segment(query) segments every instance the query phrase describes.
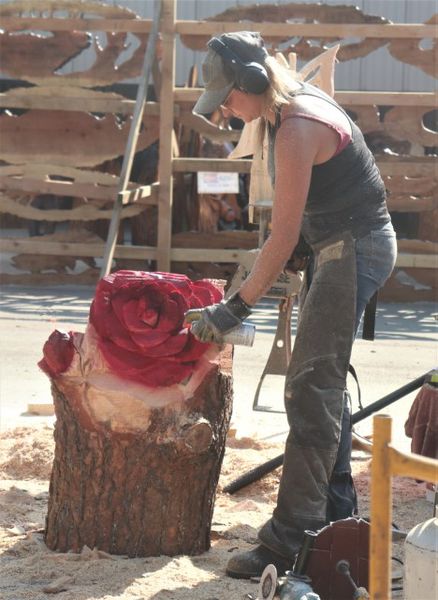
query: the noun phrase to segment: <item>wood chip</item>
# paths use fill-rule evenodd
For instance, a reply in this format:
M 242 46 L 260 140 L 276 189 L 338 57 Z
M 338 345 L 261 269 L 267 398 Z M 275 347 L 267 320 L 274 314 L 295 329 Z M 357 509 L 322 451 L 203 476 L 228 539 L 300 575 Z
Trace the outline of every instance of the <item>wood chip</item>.
M 104 551 L 100 550 L 95 546 L 92 551 L 87 545 L 84 545 L 81 552 L 80 556 L 81 560 L 94 560 L 105 559 L 116 560 L 116 558 Z
M 42 591 L 46 593 L 58 593 L 64 591 L 68 589 L 69 584 L 73 583 L 74 578 L 70 576 L 63 576 L 58 578 L 51 583 L 44 587 L 43 587 Z
M 25 535 L 26 531 L 25 530 L 22 526 L 18 525 L 15 525 L 11 528 L 7 528 L 6 531 L 12 536 L 18 536 Z
M 116 558 L 110 554 L 104 551 L 98 550 L 97 552 L 100 559 L 103 559 L 116 560 Z
M 31 414 L 43 416 L 50 416 L 54 415 L 54 407 L 53 403 L 32 403 L 27 405 L 27 412 Z
M 34 534 L 44 534 L 45 530 L 44 528 L 40 528 L 38 529 L 32 529 L 27 531 L 26 533 L 27 537 L 31 537 L 33 533 Z
M 49 558 L 56 561 L 78 561 L 82 559 L 81 556 L 82 555 L 70 553 L 58 553 L 54 554 L 49 554 L 48 557 Z
M 88 557 L 91 555 L 93 551 L 86 545 L 84 545 L 81 551 L 81 556 L 84 557 Z

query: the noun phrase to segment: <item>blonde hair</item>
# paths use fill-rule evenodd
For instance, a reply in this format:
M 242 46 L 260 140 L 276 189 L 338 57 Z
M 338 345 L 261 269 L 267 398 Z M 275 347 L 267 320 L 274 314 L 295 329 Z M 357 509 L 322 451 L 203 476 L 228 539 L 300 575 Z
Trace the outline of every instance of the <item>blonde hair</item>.
M 264 105 L 265 115 L 270 109 L 275 113 L 281 110 L 282 106 L 289 104 L 291 99 L 291 92 L 297 89 L 297 84 L 300 80 L 291 70 L 284 66 L 274 57 L 268 56 L 264 62 L 264 66 L 267 72 L 270 84 L 264 94 Z M 259 130 L 260 138 L 260 143 L 263 144 L 267 125 L 267 120 L 265 116 L 261 120 L 261 125 Z
M 269 78 L 270 84 L 265 93 L 265 106 L 267 110 L 280 110 L 283 105 L 289 104 L 290 100 L 290 95 L 297 87 L 298 77 L 295 77 L 293 72 L 285 66 L 281 65 L 275 57 L 270 56 L 265 59 L 264 65 Z

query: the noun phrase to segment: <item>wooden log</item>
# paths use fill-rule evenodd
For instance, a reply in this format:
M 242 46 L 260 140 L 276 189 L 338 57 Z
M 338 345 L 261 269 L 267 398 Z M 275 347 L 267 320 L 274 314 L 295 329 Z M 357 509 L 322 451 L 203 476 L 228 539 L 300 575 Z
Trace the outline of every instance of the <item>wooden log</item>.
M 45 536 L 46 545 L 53 550 L 80 552 L 84 545 L 113 554 L 140 556 L 199 554 L 209 549 L 211 523 L 215 493 L 225 446 L 225 439 L 231 412 L 232 395 L 230 347 L 200 381 L 191 398 L 178 405 L 159 408 L 159 397 L 146 397 L 141 410 L 123 402 L 111 417 L 102 397 L 99 417 L 102 421 L 92 424 L 88 417 L 85 388 L 83 397 L 79 399 L 64 386 L 52 385 L 57 420 L 55 430 L 55 455 L 50 487 L 50 494 Z
M 209 549 L 214 500 L 232 408 L 232 347 L 203 344 L 195 339 L 184 325 L 184 313 L 190 307 L 203 307 L 222 298 L 222 282 L 200 281 L 193 283 L 186 277 L 173 274 L 119 271 L 104 278 L 98 283 L 85 333 L 54 331 L 44 345 L 40 367 L 51 379 L 56 418 L 55 447 L 44 542 L 53 550 L 80 552 L 84 546 L 131 557 L 201 553 Z

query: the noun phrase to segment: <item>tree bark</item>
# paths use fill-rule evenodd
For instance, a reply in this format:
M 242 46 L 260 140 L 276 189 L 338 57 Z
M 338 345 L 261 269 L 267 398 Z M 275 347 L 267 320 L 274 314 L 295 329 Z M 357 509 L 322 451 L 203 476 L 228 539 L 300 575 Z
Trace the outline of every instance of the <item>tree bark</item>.
M 232 405 L 231 348 L 226 347 L 200 378 L 199 383 L 188 398 L 161 405 L 154 397 L 145 398 L 143 415 L 138 416 L 128 401 L 122 411 L 131 412 L 132 422 L 138 423 L 138 429 L 120 426 L 130 415 L 123 414 L 117 427 L 105 411 L 105 399 L 100 398 L 90 414 L 87 383 L 52 381 L 52 389 L 57 419 L 55 430 L 55 455 L 50 485 L 48 513 L 46 520 L 45 542 L 51 550 L 80 552 L 84 545 L 110 553 L 127 555 L 131 557 L 203 553 L 210 548 L 210 531 L 216 489 L 222 461 Z

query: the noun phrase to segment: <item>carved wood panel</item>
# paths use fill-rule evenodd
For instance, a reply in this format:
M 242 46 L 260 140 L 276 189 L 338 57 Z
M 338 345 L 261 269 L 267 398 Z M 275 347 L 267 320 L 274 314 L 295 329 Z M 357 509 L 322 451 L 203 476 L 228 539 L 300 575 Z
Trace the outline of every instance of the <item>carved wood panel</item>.
M 45 31 L 29 32 L 17 26 L 16 30 L 0 31 L 0 50 L 1 71 L 12 78 L 24 80 L 38 86 L 27 92 L 31 109 L 33 99 L 52 94 L 58 98 L 62 109 L 71 108 L 71 98 L 78 98 L 78 108 L 83 112 L 68 110 L 30 110 L 23 114 L 5 113 L 0 116 L 0 160 L 16 163 L 29 163 L 25 173 L 9 172 L 0 173 L 0 191 L 2 179 L 7 178 L 30 188 L 37 179 L 42 193 L 47 180 L 54 174 L 71 178 L 78 191 L 91 184 L 89 168 L 123 153 L 129 129 L 129 119 L 114 114 L 98 115 L 91 114 L 102 98 L 123 101 L 108 93 L 89 89 L 136 77 L 140 74 L 148 33 L 128 33 L 116 27 L 114 33 L 98 33 L 94 31 L 51 31 L 52 19 L 71 18 L 89 18 L 133 21 L 138 18 L 134 12 L 122 7 L 77 0 L 17 0 L 0 5 L 0 17 L 45 17 L 47 24 Z M 431 75 L 437 76 L 438 57 L 436 40 L 426 43 L 420 39 L 394 38 L 331 39 L 302 37 L 281 40 L 264 36 L 274 52 L 279 42 L 285 56 L 294 51 L 302 61 L 310 61 L 338 40 L 341 45 L 337 57 L 341 62 L 365 56 L 384 46 L 395 59 L 414 66 Z M 437 132 L 423 124 L 430 107 L 404 106 L 380 109 L 373 105 L 350 107 L 378 156 L 386 149 L 401 155 L 409 155 L 415 146 L 437 146 Z M 301 23 L 383 25 L 389 21 L 377 15 L 369 15 L 353 6 L 289 2 L 276 5 L 266 4 L 233 7 L 207 20 L 234 22 L 244 21 L 284 23 L 288 21 Z M 422 213 L 423 224 L 437 215 L 437 175 L 398 173 L 384 176 L 389 195 L 390 210 Z M 46 211 L 46 218 L 56 221 L 62 218 L 62 212 L 69 213 L 68 219 L 86 221 L 109 215 L 107 200 L 96 198 L 91 202 L 76 197 L 70 210 L 63 211 L 54 207 Z M 44 211 L 34 205 L 31 191 L 8 189 L 2 192 L 3 210 L 41 221 Z M 144 148 L 158 138 L 158 117 L 147 116 L 139 142 L 139 148 Z M 191 49 L 204 49 L 209 36 L 183 35 L 182 42 Z M 85 70 L 72 72 L 74 58 L 85 52 L 93 58 Z M 123 209 L 123 218 L 142 212 L 144 207 L 134 205 Z M 181 114 L 181 122 L 188 127 L 194 125 L 190 110 Z M 114 184 L 107 183 L 94 171 L 96 187 Z M 49 163 L 49 167 L 34 164 L 36 158 Z M 61 171 L 75 166 L 81 167 L 82 171 Z M 437 23 L 436 16 L 427 23 Z M 79 172 L 87 173 L 83 179 Z M 222 131 L 217 139 L 222 141 Z
M 437 76 L 438 62 L 438 49 L 436 40 L 432 40 L 431 48 L 424 48 L 419 39 L 391 39 L 389 31 L 388 38 L 363 38 L 358 41 L 347 41 L 339 37 L 330 39 L 301 37 L 297 40 L 270 38 L 268 34 L 263 37 L 268 44 L 273 44 L 273 50 L 281 44 L 283 54 L 294 52 L 300 60 L 311 60 L 337 41 L 341 44 L 337 57 L 340 62 L 366 56 L 378 48 L 386 46 L 394 58 L 417 67 L 430 75 Z M 272 4 L 258 4 L 233 7 L 205 20 L 223 22 L 242 22 L 242 30 L 246 21 L 257 23 L 284 23 L 357 24 L 390 24 L 389 20 L 377 15 L 370 15 L 351 5 L 327 5 L 319 2 L 311 4 L 296 2 L 275 4 L 275 10 Z M 193 50 L 203 50 L 210 36 L 192 35 L 181 35 L 182 43 Z M 433 24 L 437 22 L 436 15 L 426 23 Z
M 438 77 L 438 44 L 436 38 L 431 40 L 431 48 L 423 47 L 423 40 L 405 38 L 391 40 L 388 46 L 388 50 L 393 57 L 402 62 L 415 66 L 419 68 L 429 75 L 434 77 Z M 438 14 L 434 14 L 425 24 L 438 25 Z
M 86 112 L 58 111 L 29 111 L 20 116 L 0 115 L 0 135 L 2 142 L 0 149 L 0 159 L 10 163 L 20 164 L 35 160 L 59 165 L 89 167 L 124 154 L 130 126 L 131 119 L 121 119 L 111 114 L 98 117 Z M 145 116 L 138 141 L 137 150 L 145 148 L 159 138 L 159 117 Z
M 379 134 L 381 137 L 380 148 L 373 148 L 373 151 L 383 150 L 385 146 L 400 154 L 410 154 L 410 148 L 413 143 L 428 147 L 438 146 L 438 132 L 426 127 L 424 123 L 425 117 L 431 111 L 430 107 L 412 106 L 395 106 L 387 108 L 383 111 L 376 105 L 368 106 L 357 106 L 347 107 L 352 117 L 364 134 L 374 135 Z
M 0 5 L 0 17 L 22 16 L 43 17 L 47 20 L 47 30 L 43 32 L 15 31 L 0 31 L 1 63 L 2 72 L 12 78 L 23 79 L 36 84 L 50 83 L 52 85 L 77 85 L 87 87 L 101 85 L 106 85 L 139 76 L 143 62 L 148 34 L 116 32 L 98 36 L 97 32 L 63 31 L 50 31 L 51 19 L 62 18 L 81 18 L 85 15 L 89 18 L 121 19 L 126 20 L 139 18 L 129 9 L 118 6 L 112 6 L 89 1 L 65 0 L 61 3 L 56 0 L 17 0 L 9 3 Z M 89 51 L 89 57 L 95 56 L 90 68 L 83 72 L 60 72 L 61 67 L 65 67 L 79 54 L 85 50 Z M 133 49 L 131 56 L 124 60 L 123 55 L 129 48 Z

